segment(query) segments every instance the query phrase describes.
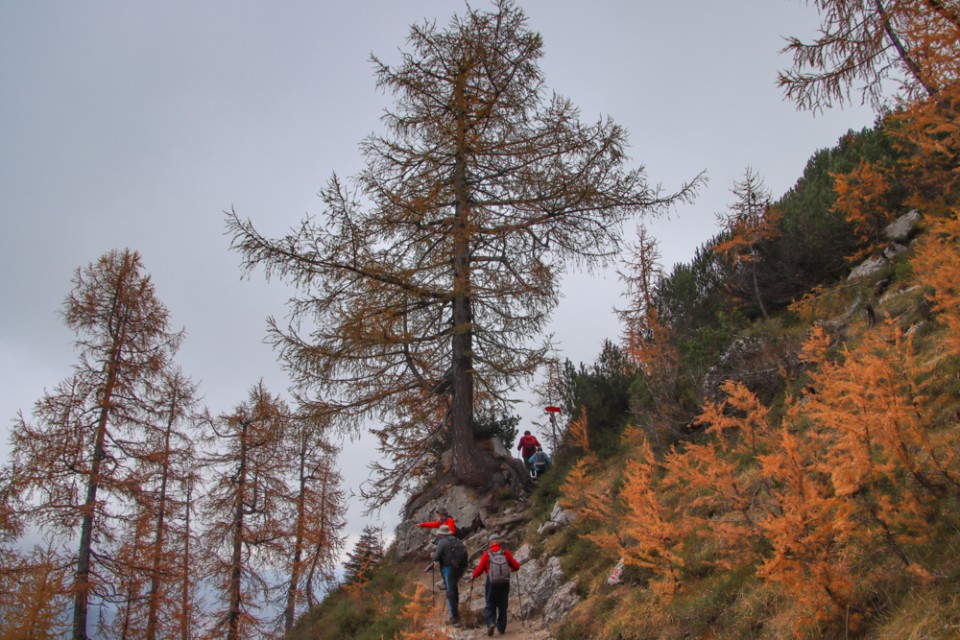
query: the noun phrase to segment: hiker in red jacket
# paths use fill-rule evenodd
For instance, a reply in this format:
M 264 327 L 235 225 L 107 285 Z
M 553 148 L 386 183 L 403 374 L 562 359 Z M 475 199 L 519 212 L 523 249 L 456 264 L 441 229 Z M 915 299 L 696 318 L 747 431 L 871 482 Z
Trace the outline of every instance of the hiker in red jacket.
M 501 635 L 505 633 L 507 622 L 507 611 L 510 586 L 510 572 L 520 570 L 520 565 L 508 550 L 502 546 L 502 537 L 495 533 L 489 537 L 490 547 L 481 557 L 478 565 L 470 578 L 474 580 L 482 574 L 486 572 L 485 593 L 486 605 L 484 611 L 487 627 L 487 635 L 492 637 L 495 627 Z
M 417 526 L 425 528 L 436 529 L 445 525 L 450 529 L 451 534 L 456 534 L 456 528 L 454 519 L 449 515 L 445 509 L 445 508 L 440 507 L 437 512 L 439 518 L 437 521 L 421 522 Z
M 535 436 L 531 435 L 531 433 L 528 429 L 519 440 L 517 448 L 521 453 L 521 457 L 527 467 L 528 471 L 531 471 L 529 462 L 529 458 L 533 456 L 540 444 Z

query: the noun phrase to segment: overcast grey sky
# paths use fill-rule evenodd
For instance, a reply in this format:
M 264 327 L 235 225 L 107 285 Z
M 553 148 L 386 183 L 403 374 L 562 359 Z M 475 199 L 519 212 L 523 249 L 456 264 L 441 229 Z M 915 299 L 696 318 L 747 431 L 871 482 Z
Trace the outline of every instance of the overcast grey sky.
M 333 171 L 344 177 L 359 169 L 358 142 L 379 127 L 379 116 L 390 99 L 375 90 L 370 53 L 393 62 L 411 23 L 428 18 L 443 24 L 466 5 L 455 0 L 252 1 L 0 0 L 0 302 L 0 457 L 5 458 L 8 426 L 19 409 L 27 415 L 40 395 L 66 377 L 76 359 L 71 335 L 57 315 L 74 271 L 115 247 L 137 249 L 176 325 L 188 331 L 178 362 L 199 385 L 212 412 L 231 410 L 261 377 L 273 392 L 284 392 L 288 385 L 264 339 L 266 316 L 283 316 L 288 292 L 258 275 L 241 281 L 238 256 L 228 250 L 222 211 L 233 207 L 269 235 L 278 235 L 321 207 L 316 193 Z M 633 162 L 645 165 L 651 182 L 670 190 L 705 169 L 710 181 L 695 203 L 650 226 L 661 243 L 665 266 L 691 259 L 694 249 L 716 231 L 714 214 L 731 203 L 730 189 L 748 165 L 762 176 L 775 198 L 795 183 L 812 152 L 833 145 L 846 130 L 870 125 L 874 117 L 866 108 L 832 112 L 816 118 L 781 100 L 775 73 L 790 61 L 778 53 L 788 35 L 810 36 L 819 22 L 814 8 L 799 0 L 592 0 L 520 0 L 532 27 L 545 38 L 542 66 L 549 88 L 577 103 L 586 121 L 607 114 L 629 130 Z M 603 339 L 618 336 L 612 309 L 621 290 L 614 275 L 569 277 L 553 328 L 564 358 L 592 362 Z M 363 446 L 349 446 L 342 464 L 349 490 L 366 477 Z M 367 521 L 352 507 L 348 529 L 355 535 Z M 519 408 L 528 425 L 541 409 L 524 405 Z M 395 514 L 383 513 L 389 531 L 396 522 Z

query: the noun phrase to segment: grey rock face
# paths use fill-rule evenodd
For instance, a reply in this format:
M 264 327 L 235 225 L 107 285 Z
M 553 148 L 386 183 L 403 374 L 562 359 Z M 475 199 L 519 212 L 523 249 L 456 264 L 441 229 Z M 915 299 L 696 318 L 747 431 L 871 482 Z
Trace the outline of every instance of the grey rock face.
M 884 232 L 886 237 L 891 241 L 897 243 L 903 243 L 911 238 L 916 233 L 922 216 L 918 210 L 912 210 L 899 218 L 885 228 Z

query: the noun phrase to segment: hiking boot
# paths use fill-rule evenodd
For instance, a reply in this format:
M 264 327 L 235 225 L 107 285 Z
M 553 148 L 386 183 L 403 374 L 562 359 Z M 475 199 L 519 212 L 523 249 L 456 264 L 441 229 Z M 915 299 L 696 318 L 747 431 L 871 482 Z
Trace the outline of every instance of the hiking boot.
M 488 625 L 487 629 L 487 633 L 488 637 L 493 636 L 495 627 L 494 625 Z

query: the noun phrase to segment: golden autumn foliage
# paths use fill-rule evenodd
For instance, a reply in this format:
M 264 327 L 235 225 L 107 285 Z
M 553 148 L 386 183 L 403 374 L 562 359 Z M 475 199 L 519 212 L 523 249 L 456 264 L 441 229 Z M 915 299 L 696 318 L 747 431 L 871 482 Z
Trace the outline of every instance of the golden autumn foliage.
M 596 533 L 589 536 L 601 549 L 623 559 L 624 563 L 651 570 L 655 576 L 650 582 L 651 589 L 661 598 L 668 600 L 682 587 L 682 576 L 684 541 L 682 523 L 674 510 L 663 502 L 663 495 L 658 491 L 657 466 L 653 452 L 648 443 L 644 442 L 640 452 L 640 459 L 628 461 L 624 476 L 624 484 L 620 493 L 620 499 L 626 509 L 615 530 Z
M 64 636 L 64 618 L 70 606 L 69 563 L 49 550 L 38 548 L 25 557 L 11 556 L 0 562 L 0 640 L 53 640 Z
M 927 295 L 932 304 L 939 321 L 948 328 L 941 344 L 955 356 L 960 356 L 960 217 L 955 213 L 949 217 L 931 222 L 927 232 L 918 243 L 912 263 L 915 275 L 919 283 L 926 287 Z
M 757 576 L 776 584 L 792 599 L 800 614 L 795 622 L 797 628 L 838 615 L 849 601 L 853 583 L 850 562 L 844 544 L 855 524 L 845 509 L 846 505 L 832 497 L 830 489 L 815 472 L 817 451 L 805 438 L 797 436 L 786 426 L 781 433 L 780 448 L 760 458 L 764 475 L 774 483 L 771 492 L 772 506 L 760 524 L 771 550 L 757 569 Z
M 837 195 L 833 210 L 843 216 L 859 240 L 861 250 L 849 259 L 854 260 L 861 259 L 873 252 L 883 240 L 882 231 L 892 221 L 893 215 L 886 204 L 891 188 L 891 183 L 884 168 L 862 161 L 858 167 L 846 174 L 834 174 L 834 189 Z
M 605 117 L 587 125 L 571 100 L 550 95 L 539 62 L 544 44 L 516 2 L 497 0 L 489 12 L 471 8 L 442 26 L 432 21 L 412 27 L 397 65 L 373 58 L 378 85 L 396 100 L 382 119 L 382 131 L 362 143 L 364 167 L 351 183 L 334 176 L 320 194 L 325 210 L 282 238 L 268 239 L 232 211 L 227 218 L 229 232 L 248 269 L 260 268 L 297 288 L 287 328 L 274 323 L 271 334 L 303 395 L 337 405 L 339 425 L 356 428 L 373 415 L 393 441 L 444 439 L 453 453 L 452 473 L 463 483 L 486 490 L 499 463 L 473 441 L 475 416 L 508 406 L 511 391 L 545 363 L 551 352 L 544 331 L 561 295 L 560 282 L 564 266 L 609 266 L 622 240 L 622 224 L 638 215 L 657 213 L 691 197 L 702 182 L 699 176 L 670 195 L 647 181 L 643 168 L 627 167 L 626 130 Z M 432 473 L 425 446 L 388 448 L 386 476 L 374 479 L 374 497 L 382 505 Z M 418 410 L 429 404 L 441 412 Z
M 958 205 L 958 191 L 960 184 L 960 82 L 956 81 L 946 87 L 934 98 L 913 104 L 908 108 L 895 112 L 890 116 L 891 130 L 905 154 L 901 169 L 909 177 L 911 188 L 910 205 L 922 209 L 929 217 L 943 217 L 951 214 Z
M 770 194 L 759 175 L 748 167 L 745 171 L 743 179 L 736 181 L 731 191 L 735 199 L 726 212 L 717 214 L 718 220 L 723 231 L 720 240 L 712 247 L 715 253 L 733 266 L 737 274 L 729 278 L 727 284 L 730 293 L 735 299 L 750 300 L 756 303 L 764 317 L 768 317 L 768 311 L 759 286 L 758 271 L 762 266 L 761 246 L 781 233 L 778 211 L 770 206 Z
M 832 346 L 830 335 L 816 327 L 800 351 L 810 376 L 800 397 L 786 399 L 775 412 L 741 383 L 724 382 L 722 401 L 705 404 L 695 423 L 705 428 L 700 440 L 681 443 L 659 457 L 635 429 L 624 441 L 633 452 L 617 483 L 598 479 L 598 461 L 590 455 L 576 462 L 561 489 L 561 503 L 592 523 L 616 522 L 616 526 L 594 527 L 585 535 L 606 555 L 647 571 L 650 592 L 667 603 L 684 591 L 694 557 L 701 570 L 721 571 L 751 565 L 757 578 L 777 588 L 792 604 L 794 629 L 800 634 L 842 618 L 855 631 L 867 615 L 858 599 L 857 585 L 881 566 L 921 585 L 935 574 L 921 550 L 932 543 L 932 527 L 941 497 L 958 495 L 957 461 L 960 439 L 955 430 L 936 428 L 937 390 L 944 380 L 918 354 L 911 335 L 890 322 L 877 325 L 858 342 Z
M 588 421 L 586 410 L 582 409 L 579 415 L 570 424 L 568 428 L 568 439 L 572 446 L 577 448 L 585 453 L 589 453 L 589 444 Z
M 657 285 L 663 274 L 658 243 L 641 225 L 636 241 L 627 250 L 623 269 L 617 272 L 626 289 L 626 296 L 629 302 L 626 308 L 616 310 L 624 329 L 622 335 L 623 351 L 640 373 L 656 409 L 656 415 L 649 416 L 647 433 L 658 433 L 661 425 L 678 421 L 672 411 L 679 384 L 679 368 L 680 357 L 672 328 L 662 321 L 654 300 Z
M 427 625 L 427 623 L 433 616 L 435 608 L 432 598 L 422 583 L 418 582 L 415 587 L 414 591 L 403 595 L 406 602 L 401 612 L 401 616 L 405 629 L 395 635 L 395 640 L 442 640 L 450 637 L 449 635 L 440 630 Z
M 664 376 L 673 368 L 678 357 L 668 327 L 660 321 L 653 299 L 657 281 L 663 276 L 658 245 L 645 227 L 640 226 L 635 243 L 629 247 L 622 271 L 618 271 L 619 277 L 626 287 L 626 296 L 630 303 L 627 308 L 618 310 L 617 314 L 624 326 L 623 335 L 624 350 L 646 375 L 653 377 Z
M 559 501 L 562 507 L 574 511 L 578 517 L 586 521 L 594 521 L 601 522 L 611 518 L 612 512 L 609 502 L 609 490 L 595 479 L 599 465 L 597 460 L 593 455 L 588 455 L 577 462 L 568 474 L 560 490 L 561 494 Z

